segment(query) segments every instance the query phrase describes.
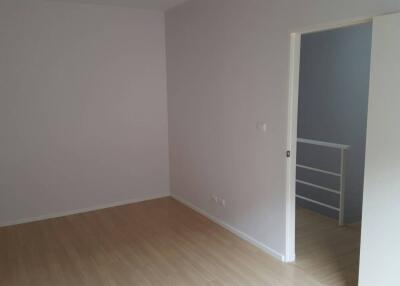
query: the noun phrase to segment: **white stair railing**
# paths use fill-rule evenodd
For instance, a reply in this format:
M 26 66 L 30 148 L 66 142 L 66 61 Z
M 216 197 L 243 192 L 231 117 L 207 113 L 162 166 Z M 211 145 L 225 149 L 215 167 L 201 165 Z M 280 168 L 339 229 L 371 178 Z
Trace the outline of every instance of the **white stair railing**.
M 309 182 L 302 180 L 296 179 L 297 183 L 319 189 L 323 191 L 329 192 L 339 196 L 339 207 L 334 206 L 315 200 L 296 194 L 296 198 L 327 208 L 337 211 L 339 214 L 339 225 L 344 225 L 345 192 L 346 166 L 346 151 L 351 148 L 349 145 L 337 144 L 335 143 L 319 141 L 301 138 L 298 138 L 297 142 L 303 144 L 326 147 L 327 148 L 336 149 L 340 150 L 340 171 L 338 173 L 300 164 L 295 165 L 299 168 L 305 169 L 311 171 L 325 174 L 337 177 L 340 179 L 339 189 L 338 190 L 322 186 Z

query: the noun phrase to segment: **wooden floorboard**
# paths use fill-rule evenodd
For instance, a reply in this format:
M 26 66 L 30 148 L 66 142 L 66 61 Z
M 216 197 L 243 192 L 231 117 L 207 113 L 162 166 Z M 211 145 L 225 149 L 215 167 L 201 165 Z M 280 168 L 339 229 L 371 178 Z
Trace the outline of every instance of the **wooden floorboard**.
M 360 227 L 356 225 L 350 226 L 339 227 L 337 221 L 302 208 L 298 208 L 296 216 L 296 261 L 295 265 L 319 281 L 324 285 L 331 286 L 357 286 L 358 282 L 359 255 L 360 245 Z
M 15 226 L 0 228 L 0 285 L 15 286 L 130 286 L 134 285 L 147 286 L 155 285 L 160 286 L 200 285 L 209 286 L 322 286 L 318 281 L 294 264 L 283 264 L 275 259 L 171 198 L 161 199 L 61 218 Z

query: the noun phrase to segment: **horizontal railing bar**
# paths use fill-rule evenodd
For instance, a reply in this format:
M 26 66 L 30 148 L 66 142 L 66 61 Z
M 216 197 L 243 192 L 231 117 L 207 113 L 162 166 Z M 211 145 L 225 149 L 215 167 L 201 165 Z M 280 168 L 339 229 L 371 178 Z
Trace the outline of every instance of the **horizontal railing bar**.
M 327 142 L 314 140 L 301 138 L 299 138 L 298 137 L 297 142 L 307 144 L 320 146 L 332 148 L 344 150 L 346 150 L 350 148 L 350 147 L 351 146 L 342 144 Z
M 305 196 L 296 195 L 297 198 L 307 201 L 312 203 L 317 204 L 324 207 L 340 212 L 340 209 L 336 207 L 326 204 L 320 202 L 304 197 Z
M 340 195 L 340 191 L 333 189 L 329 188 L 314 184 L 300 180 L 296 180 L 296 182 L 301 184 L 306 185 L 327 191 L 335 194 Z
M 336 176 L 341 177 L 341 174 L 333 172 L 320 169 L 307 166 L 303 165 L 297 164 L 297 167 L 304 169 L 310 170 L 326 174 Z

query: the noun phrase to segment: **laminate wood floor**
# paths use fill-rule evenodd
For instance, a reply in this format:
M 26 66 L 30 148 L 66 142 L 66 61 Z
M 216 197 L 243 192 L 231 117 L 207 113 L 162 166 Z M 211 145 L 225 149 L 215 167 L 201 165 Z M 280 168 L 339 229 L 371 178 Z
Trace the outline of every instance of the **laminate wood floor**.
M 11 286 L 127 286 L 173 285 L 234 286 L 322 286 L 316 280 L 294 264 L 283 264 L 171 198 L 161 199 L 61 218 L 15 226 L 0 228 L 0 285 Z
M 360 244 L 360 229 L 359 225 L 339 227 L 337 221 L 302 208 L 298 208 L 296 216 L 296 261 L 295 265 L 325 285 L 332 286 L 357 286 L 358 282 L 359 256 Z

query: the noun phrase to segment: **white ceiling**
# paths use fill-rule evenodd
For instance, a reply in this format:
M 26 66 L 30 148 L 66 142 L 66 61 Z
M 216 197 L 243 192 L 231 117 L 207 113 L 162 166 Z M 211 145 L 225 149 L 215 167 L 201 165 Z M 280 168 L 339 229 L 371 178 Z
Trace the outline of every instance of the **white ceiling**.
M 73 2 L 93 4 L 108 5 L 126 6 L 129 7 L 141 9 L 161 10 L 163 11 L 167 10 L 177 5 L 184 3 L 189 0 L 47 0 L 50 1 L 54 1 Z

